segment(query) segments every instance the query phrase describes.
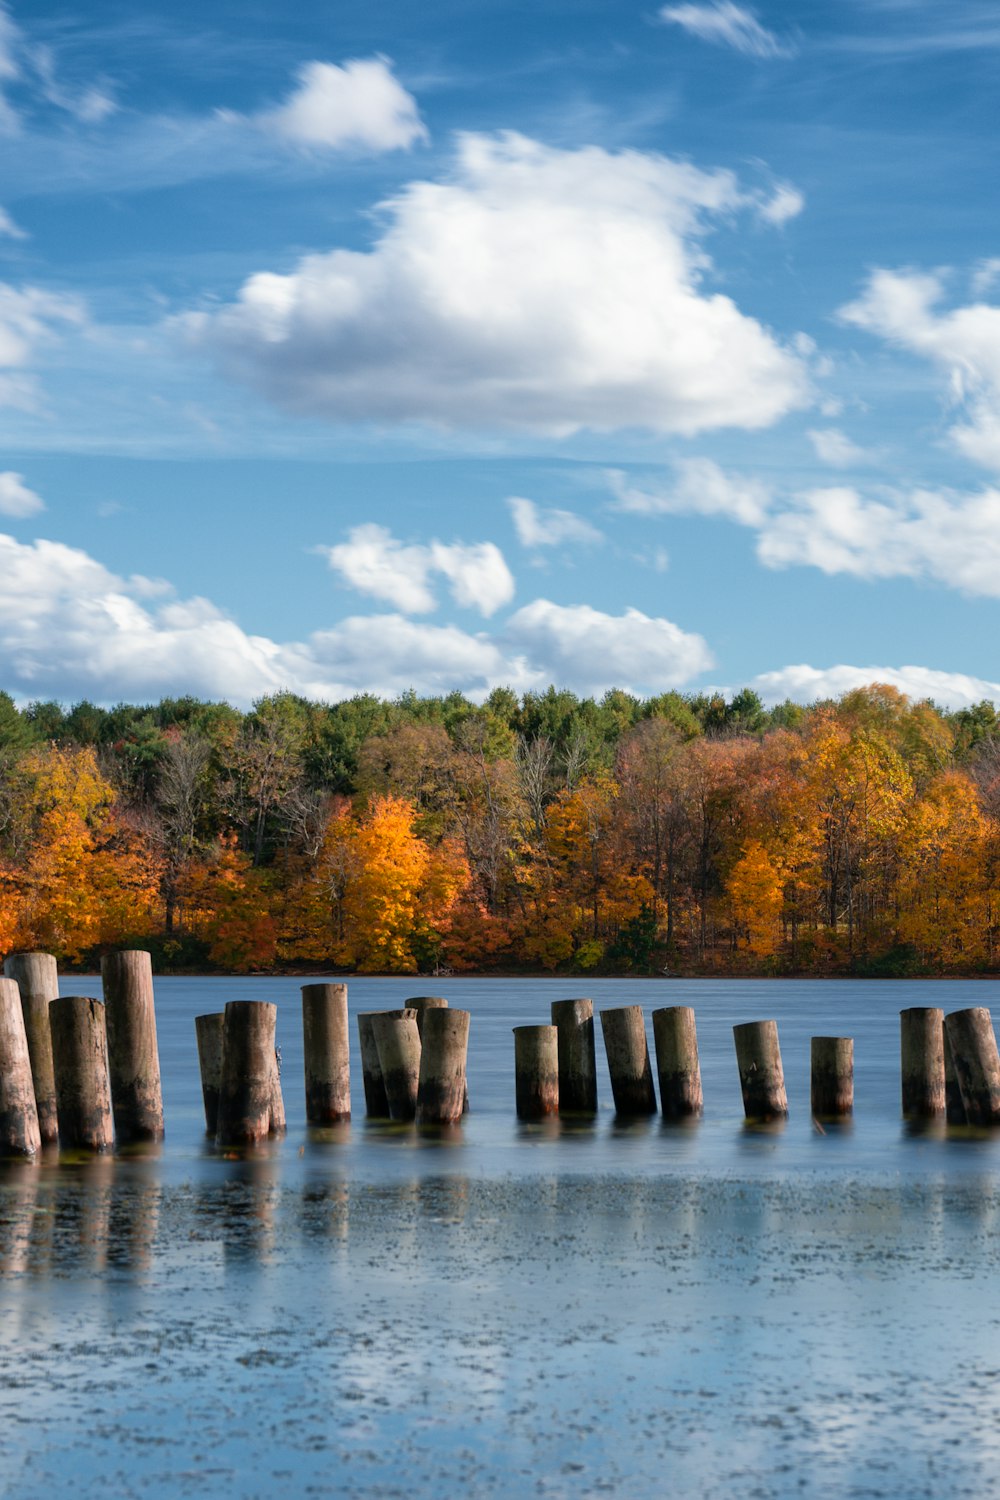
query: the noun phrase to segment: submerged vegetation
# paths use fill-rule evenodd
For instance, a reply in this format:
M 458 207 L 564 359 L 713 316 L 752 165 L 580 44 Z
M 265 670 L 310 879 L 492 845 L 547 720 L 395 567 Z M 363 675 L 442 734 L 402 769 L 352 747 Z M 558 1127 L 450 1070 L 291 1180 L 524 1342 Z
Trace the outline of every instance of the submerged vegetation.
M 1000 718 L 989 702 L 952 714 L 877 684 L 807 709 L 788 702 L 768 711 L 749 690 L 731 699 L 669 693 L 644 701 L 615 690 L 598 702 L 555 689 L 522 697 L 500 688 L 479 706 L 460 695 L 383 701 L 367 695 L 329 706 L 284 693 L 261 700 L 245 715 L 225 704 L 178 699 L 151 706 L 33 703 L 22 709 L 0 692 L 0 951 L 45 946 L 67 963 L 87 964 L 112 943 L 150 947 L 159 968 L 241 971 L 305 965 L 391 973 L 439 970 L 857 974 L 891 975 L 992 970 L 1000 947 Z

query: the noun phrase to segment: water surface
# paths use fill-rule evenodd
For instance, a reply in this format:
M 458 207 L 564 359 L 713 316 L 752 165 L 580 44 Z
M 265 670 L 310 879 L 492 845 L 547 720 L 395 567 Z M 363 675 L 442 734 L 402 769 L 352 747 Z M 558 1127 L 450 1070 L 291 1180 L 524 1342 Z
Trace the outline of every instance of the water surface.
M 350 981 L 350 1010 L 390 1007 L 431 986 L 473 1012 L 469 1068 L 471 1115 L 447 1141 L 364 1121 L 358 1057 L 352 1057 L 355 1119 L 348 1127 L 309 1132 L 304 1122 L 298 985 L 273 979 L 159 979 L 156 989 L 168 1137 L 158 1154 L 7 1168 L 0 1177 L 0 1472 L 10 1495 L 42 1496 L 74 1486 L 89 1495 L 660 1496 L 675 1489 L 719 1497 L 980 1495 L 995 1488 L 1000 1398 L 1000 1250 L 997 1197 L 1000 1139 L 970 1132 L 909 1132 L 898 1119 L 898 1009 L 907 1004 L 993 1004 L 993 983 L 683 981 Z M 696 1006 L 707 1112 L 697 1127 L 615 1121 L 597 1027 L 603 1110 L 592 1126 L 520 1126 L 513 1115 L 512 1025 L 548 1020 L 549 1001 L 585 991 L 600 1005 Z M 205 1141 L 192 1018 L 233 998 L 276 999 L 289 1134 L 242 1159 L 220 1157 Z M 778 1019 L 792 1116 L 783 1129 L 749 1130 L 743 1125 L 731 1025 L 768 1016 Z M 857 1110 L 852 1126 L 817 1132 L 808 1114 L 809 1036 L 854 1035 Z M 75 980 L 76 993 L 99 993 L 97 982 Z

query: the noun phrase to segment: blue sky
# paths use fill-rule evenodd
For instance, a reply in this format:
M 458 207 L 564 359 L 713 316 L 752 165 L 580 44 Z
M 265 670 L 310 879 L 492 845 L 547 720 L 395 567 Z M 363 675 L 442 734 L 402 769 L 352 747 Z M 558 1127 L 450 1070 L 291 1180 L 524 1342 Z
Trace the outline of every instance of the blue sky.
M 731 0 L 673 0 L 631 10 L 619 0 L 327 5 L 91 3 L 33 3 L 0 7 L 0 683 L 19 698 L 146 700 L 186 691 L 245 703 L 282 687 L 319 697 L 561 685 L 585 692 L 756 687 L 767 700 L 820 697 L 877 677 L 951 706 L 1000 695 L 1000 238 L 995 180 L 1000 3 L 853 0 L 746 7 Z

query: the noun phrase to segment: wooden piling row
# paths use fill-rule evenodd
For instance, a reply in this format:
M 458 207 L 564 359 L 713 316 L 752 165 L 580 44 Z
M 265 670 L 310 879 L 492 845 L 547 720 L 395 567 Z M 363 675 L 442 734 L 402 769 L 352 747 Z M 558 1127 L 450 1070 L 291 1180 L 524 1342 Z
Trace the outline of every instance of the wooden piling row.
M 104 992 L 110 1079 L 116 1133 L 120 1142 L 155 1141 L 164 1138 L 164 1122 L 153 991 L 151 959 L 149 952 L 132 950 L 109 953 L 101 959 L 102 988 Z

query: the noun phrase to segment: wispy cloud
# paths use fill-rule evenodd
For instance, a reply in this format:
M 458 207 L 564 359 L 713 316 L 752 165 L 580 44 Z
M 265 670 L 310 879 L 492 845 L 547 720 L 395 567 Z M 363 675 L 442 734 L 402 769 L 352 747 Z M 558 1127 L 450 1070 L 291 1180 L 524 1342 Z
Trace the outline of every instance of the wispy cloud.
M 702 40 L 712 44 L 729 47 L 745 55 L 761 59 L 792 56 L 797 49 L 763 26 L 752 11 L 729 0 L 714 0 L 714 4 L 687 3 L 664 6 L 659 12 L 660 19 L 669 24 L 674 24 Z
M 584 518 L 564 509 L 541 507 L 525 497 L 511 497 L 506 501 L 519 540 L 524 547 L 534 549 L 557 546 L 568 543 L 595 544 L 603 539 L 602 533 Z

